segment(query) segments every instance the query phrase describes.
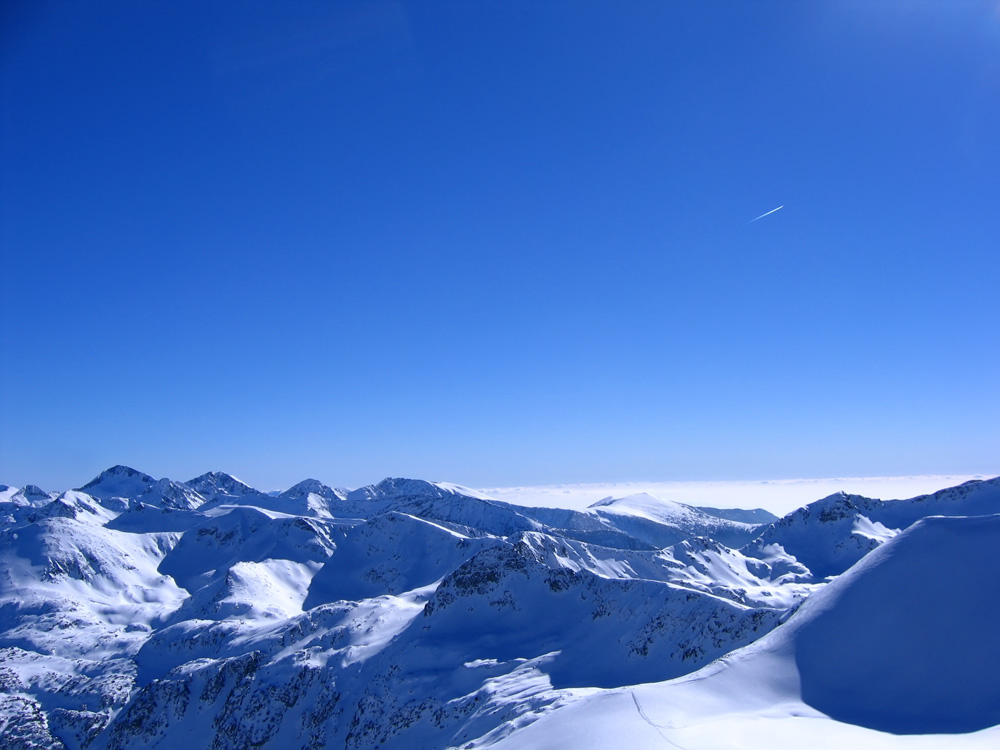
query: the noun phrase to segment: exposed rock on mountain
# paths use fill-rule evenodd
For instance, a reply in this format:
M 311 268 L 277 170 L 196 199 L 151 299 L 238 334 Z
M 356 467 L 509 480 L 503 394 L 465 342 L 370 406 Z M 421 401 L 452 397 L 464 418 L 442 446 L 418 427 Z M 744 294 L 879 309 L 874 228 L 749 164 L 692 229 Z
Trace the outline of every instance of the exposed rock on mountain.
M 696 750 L 725 746 L 796 748 L 862 747 L 873 750 L 911 747 L 992 748 L 1000 739 L 1000 686 L 993 668 L 1000 656 L 1000 646 L 993 635 L 1000 609 L 993 596 L 982 596 L 982 584 L 1000 576 L 1000 558 L 994 552 L 1000 541 L 1000 515 L 964 517 L 927 517 L 896 536 L 807 600 L 789 620 L 761 639 L 690 675 L 673 681 L 581 694 L 565 694 L 560 710 L 528 714 L 496 747 L 500 750 L 538 750 L 576 744 L 598 748 L 623 743 L 631 747 L 673 746 Z
M 228 501 L 237 501 L 248 495 L 262 494 L 236 478 L 224 472 L 208 472 L 184 483 L 188 487 L 198 493 L 211 503 L 216 504 L 226 503 Z
M 213 472 L 183 484 L 119 466 L 103 472 L 83 488 L 58 494 L 6 487 L 0 494 L 0 742 L 6 747 L 46 747 L 73 750 L 144 748 L 329 748 L 562 747 L 567 720 L 589 728 L 581 746 L 590 747 L 602 733 L 578 707 L 621 723 L 621 742 L 650 733 L 660 744 L 678 727 L 678 746 L 700 748 L 698 736 L 685 732 L 685 716 L 770 716 L 783 705 L 825 720 L 838 732 L 970 732 L 999 723 L 989 627 L 999 616 L 991 596 L 998 516 L 950 519 L 924 516 L 1000 513 L 1000 481 L 975 482 L 918 499 L 885 502 L 839 492 L 763 526 L 741 521 L 738 513 L 694 508 L 644 495 L 604 500 L 584 511 L 518 507 L 451 484 L 391 478 L 348 494 L 309 479 L 280 494 L 263 494 L 227 474 Z M 816 744 L 797 736 L 786 748 Z M 629 687 L 674 678 L 663 687 Z

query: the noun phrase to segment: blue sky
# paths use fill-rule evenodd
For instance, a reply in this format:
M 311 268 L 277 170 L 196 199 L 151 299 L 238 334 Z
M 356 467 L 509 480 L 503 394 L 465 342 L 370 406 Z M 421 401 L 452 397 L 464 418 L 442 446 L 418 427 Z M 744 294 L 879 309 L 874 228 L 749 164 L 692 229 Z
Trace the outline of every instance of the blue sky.
M 75 487 L 115 462 L 178 479 L 221 468 L 266 490 L 309 476 L 349 487 L 400 474 L 472 485 L 972 473 L 1000 472 L 1000 324 L 1000 139 L 1000 5 L 995 2 L 375 2 L 4 3 L 0 44 L 2 308 L 0 323 L 0 482 Z

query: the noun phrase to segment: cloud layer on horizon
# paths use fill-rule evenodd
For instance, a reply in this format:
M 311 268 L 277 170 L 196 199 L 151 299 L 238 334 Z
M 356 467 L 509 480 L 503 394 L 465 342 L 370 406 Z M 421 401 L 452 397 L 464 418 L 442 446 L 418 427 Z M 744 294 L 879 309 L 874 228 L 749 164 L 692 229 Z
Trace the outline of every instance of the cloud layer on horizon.
M 882 499 L 901 499 L 927 494 L 974 479 L 987 479 L 992 475 L 962 475 L 956 474 L 888 477 L 805 478 L 770 480 L 642 482 L 593 483 L 481 488 L 476 489 L 495 499 L 519 505 L 581 509 L 607 497 L 621 497 L 642 493 L 690 505 L 723 508 L 763 508 L 780 516 L 806 504 L 840 491 Z

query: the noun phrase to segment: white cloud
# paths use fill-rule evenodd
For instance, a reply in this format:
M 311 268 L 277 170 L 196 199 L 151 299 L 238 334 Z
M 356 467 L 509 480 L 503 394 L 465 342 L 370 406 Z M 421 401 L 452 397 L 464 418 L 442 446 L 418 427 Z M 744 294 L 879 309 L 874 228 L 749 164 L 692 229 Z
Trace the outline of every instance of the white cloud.
M 520 505 L 580 509 L 607 497 L 620 497 L 643 492 L 662 498 L 697 506 L 752 508 L 763 508 L 780 516 L 808 503 L 839 491 L 885 499 L 907 498 L 929 493 L 974 479 L 990 478 L 986 475 L 925 475 L 901 477 L 862 477 L 807 479 L 784 479 L 764 481 L 634 482 L 571 484 L 513 487 L 477 488 L 483 493 L 496 499 Z

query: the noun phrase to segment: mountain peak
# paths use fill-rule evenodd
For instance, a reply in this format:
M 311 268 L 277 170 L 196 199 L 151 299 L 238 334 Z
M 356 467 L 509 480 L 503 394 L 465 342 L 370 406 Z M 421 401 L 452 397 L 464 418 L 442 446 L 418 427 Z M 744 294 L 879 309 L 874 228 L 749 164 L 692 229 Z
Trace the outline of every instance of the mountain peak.
M 245 483 L 228 473 L 214 471 L 206 473 L 184 483 L 184 484 L 206 498 L 213 499 L 239 498 L 249 494 L 257 494 L 257 491 Z
M 285 491 L 280 493 L 279 497 L 290 499 L 297 499 L 304 498 L 311 494 L 317 495 L 328 500 L 342 500 L 346 498 L 346 493 L 339 491 L 324 484 L 318 480 L 309 478 L 302 481 L 294 485 Z
M 38 500 L 51 499 L 51 495 L 36 485 L 28 484 L 21 489 L 21 493 L 30 500 Z
M 177 509 L 192 510 L 205 503 L 205 498 L 199 493 L 186 485 L 164 478 L 153 483 L 140 495 L 135 499 L 146 505 Z
M 122 465 L 116 465 L 103 472 L 79 489 L 97 498 L 104 499 L 115 497 L 132 498 L 143 492 L 147 487 L 155 482 L 153 477 L 130 467 Z
M 98 503 L 93 496 L 78 490 L 69 490 L 61 494 L 50 502 L 38 508 L 30 517 L 33 522 L 48 518 L 83 518 L 100 524 L 104 524 L 114 517 L 114 513 L 109 511 Z
M 26 507 L 37 507 L 49 503 L 55 497 L 55 493 L 50 493 L 46 492 L 37 486 L 29 484 L 20 489 L 7 486 L 8 485 L 0 485 L 0 500 L 11 503 L 15 506 Z
M 663 499 L 647 493 L 638 493 L 628 496 L 615 498 L 609 497 L 592 504 L 588 509 L 598 509 L 612 513 L 642 516 L 657 520 L 678 515 L 701 514 L 692 507 L 672 500 Z
M 491 498 L 475 490 L 457 484 L 442 482 L 433 482 L 425 480 L 387 477 L 377 484 L 361 488 L 350 493 L 351 498 L 355 500 L 404 500 L 418 498 L 469 497 L 479 500 L 490 500 Z
M 141 481 L 148 482 L 154 481 L 151 476 L 127 466 L 119 464 L 104 470 L 100 474 L 85 485 L 81 489 L 93 486 L 104 480 L 108 480 L 114 478 L 135 478 Z

